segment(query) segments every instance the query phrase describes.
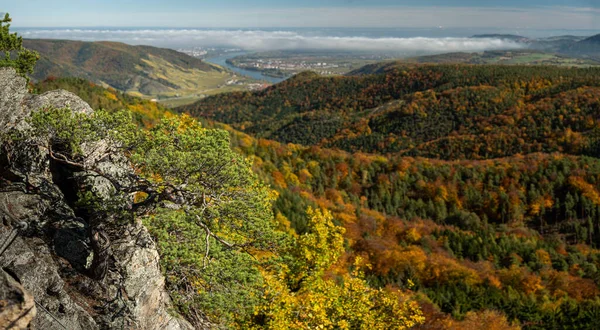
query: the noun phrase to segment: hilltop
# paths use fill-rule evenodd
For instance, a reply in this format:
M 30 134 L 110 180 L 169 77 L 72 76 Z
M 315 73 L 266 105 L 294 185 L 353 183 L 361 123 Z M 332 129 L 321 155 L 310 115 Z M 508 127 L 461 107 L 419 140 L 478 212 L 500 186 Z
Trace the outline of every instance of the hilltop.
M 566 46 L 562 50 L 563 52 L 576 55 L 585 55 L 593 57 L 600 57 L 600 34 L 598 34 L 577 42 L 571 45 Z
M 600 34 L 598 34 L 583 40 L 581 43 L 591 43 L 600 44 Z
M 230 78 L 230 74 L 219 67 L 206 63 L 201 60 L 173 50 L 146 46 L 133 46 L 116 42 L 90 42 L 62 40 L 26 39 L 23 43 L 26 48 L 40 52 L 41 58 L 36 67 L 33 78 L 37 80 L 43 80 L 49 77 L 74 77 L 83 78 L 96 83 L 138 96 L 174 96 L 178 94 L 188 94 L 216 88 Z
M 398 153 L 405 155 L 450 159 L 484 159 L 508 156 L 526 152 L 547 151 L 582 152 L 595 136 L 586 124 L 595 114 L 600 85 L 600 68 L 579 69 L 535 66 L 422 65 L 389 63 L 362 68 L 359 75 L 334 78 L 303 74 L 258 93 L 237 93 L 215 96 L 176 110 L 229 124 L 249 134 L 282 142 L 338 148 L 351 152 Z M 522 129 L 531 120 L 549 125 L 547 130 Z M 567 125 L 560 118 L 570 118 Z M 541 108 L 546 109 L 542 114 L 535 110 Z

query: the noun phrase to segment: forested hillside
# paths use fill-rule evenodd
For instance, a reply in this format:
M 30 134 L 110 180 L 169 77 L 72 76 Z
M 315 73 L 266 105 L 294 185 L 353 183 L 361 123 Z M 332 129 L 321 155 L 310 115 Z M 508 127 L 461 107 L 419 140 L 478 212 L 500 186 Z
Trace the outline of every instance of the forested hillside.
M 351 284 L 346 276 L 359 272 L 370 287 L 401 291 L 417 299 L 425 318 L 422 329 L 477 329 L 484 327 L 499 329 L 594 329 L 600 327 L 600 249 L 600 164 L 596 137 L 600 117 L 597 70 L 527 67 L 420 66 L 403 68 L 383 67 L 374 69 L 385 74 L 350 77 L 322 78 L 307 73 L 262 92 L 220 95 L 186 109 L 193 114 L 209 117 L 204 126 L 228 129 L 234 149 L 250 158 L 255 172 L 276 191 L 273 209 L 279 229 L 301 237 L 315 233 L 313 209 L 329 210 L 344 239 L 344 253 L 337 255 L 335 245 L 327 245 L 329 263 L 321 276 Z M 287 301 L 293 306 L 303 299 L 319 301 L 322 291 L 307 291 L 307 284 L 280 274 L 289 285 L 287 289 L 267 274 L 267 281 L 276 292 L 301 292 L 300 296 L 266 295 L 273 304 L 259 308 L 259 314 L 272 322 L 282 315 L 273 312 L 278 302 Z M 305 144 L 287 144 L 244 134 L 234 128 L 257 134 Z M 168 270 L 175 264 L 177 258 L 164 261 Z M 315 232 L 326 231 L 332 240 L 337 235 L 324 227 Z M 167 223 L 153 229 L 164 233 Z M 232 123 L 223 126 L 211 119 Z M 278 313 L 291 313 L 283 307 Z
M 600 308 L 598 283 L 600 276 L 598 271 L 600 251 L 596 250 L 600 230 L 598 189 L 600 163 L 597 159 L 556 154 L 536 154 L 482 161 L 448 161 L 403 157 L 385 157 L 360 153 L 353 154 L 314 147 L 281 144 L 264 140 L 256 141 L 238 134 L 235 142 L 244 153 L 254 155 L 255 168 L 281 193 L 274 207 L 279 221 L 301 233 L 307 227 L 302 210 L 307 205 L 331 209 L 338 223 L 345 227 L 348 247 L 345 261 L 360 255 L 370 266 L 365 274 L 373 286 L 395 286 L 421 293 L 421 302 L 425 312 L 426 327 L 447 328 L 456 323 L 449 316 L 467 323 L 493 317 L 499 323 L 502 315 L 528 329 L 566 328 L 573 323 L 584 324 L 583 328 L 595 329 Z
M 596 58 L 600 58 L 600 35 L 595 35 L 588 38 L 581 40 L 576 43 L 563 47 L 562 50 L 563 52 L 573 54 L 586 56 Z
M 135 195 L 136 206 L 143 206 L 164 195 L 168 198 L 141 219 L 157 240 L 170 294 L 179 310 L 192 324 L 202 328 L 207 320 L 225 328 L 312 328 L 326 324 L 343 328 L 406 329 L 423 322 L 422 313 L 411 292 L 394 288 L 369 287 L 363 269 L 369 267 L 358 257 L 353 259 L 353 272 L 346 268 L 341 258 L 345 251 L 344 228 L 336 225 L 329 210 L 297 204 L 305 208 L 297 215 L 304 218 L 304 230 L 300 233 L 293 232 L 286 221 L 276 222 L 273 213 L 273 202 L 278 199 L 279 192 L 259 182 L 243 154 L 231 152 L 229 133 L 212 124 L 202 127 L 188 116 L 176 117 L 153 103 L 145 102 L 103 89 L 81 80 L 68 78 L 50 80 L 32 86 L 37 92 L 55 86 L 79 92 L 85 100 L 101 107 L 94 115 L 72 114 L 69 109 L 47 109 L 35 113 L 32 122 L 43 132 L 49 129 L 60 132 L 68 141 L 93 138 L 99 134 L 116 134 L 132 161 L 143 162 L 144 166 L 136 166 L 136 171 L 149 173 L 151 177 L 135 189 L 155 183 L 166 187 Z M 149 130 L 136 130 L 126 119 L 131 111 L 114 110 L 118 103 L 127 109 L 133 106 L 142 119 L 153 119 L 145 122 Z M 194 215 L 200 218 L 215 217 L 209 225 L 200 226 L 189 218 Z M 164 114 L 161 121 L 153 121 L 156 110 Z M 202 197 L 198 200 L 192 189 L 199 191 Z M 80 203 L 89 203 L 87 194 Z M 186 205 L 185 210 L 172 203 Z M 196 207 L 197 203 L 205 203 L 205 207 Z M 225 223 L 224 219 L 232 219 L 234 223 Z M 177 198 L 170 197 L 175 189 Z M 336 270 L 332 266 L 337 264 L 342 267 Z M 213 190 L 223 188 L 217 195 Z M 183 204 L 182 198 L 191 199 Z
M 280 141 L 340 149 L 352 152 L 356 151 L 447 159 L 487 159 L 536 152 L 558 152 L 595 155 L 597 147 L 598 94 L 600 90 L 600 68 L 581 69 L 552 67 L 435 65 L 411 66 L 388 64 L 365 67 L 353 76 L 328 78 L 303 74 L 259 93 L 234 93 L 215 96 L 178 110 L 232 125 L 235 128 L 256 136 Z

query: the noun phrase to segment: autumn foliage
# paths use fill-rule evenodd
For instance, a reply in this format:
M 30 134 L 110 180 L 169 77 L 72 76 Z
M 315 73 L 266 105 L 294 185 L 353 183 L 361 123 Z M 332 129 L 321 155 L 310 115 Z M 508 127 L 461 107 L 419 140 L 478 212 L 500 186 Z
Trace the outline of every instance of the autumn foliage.
M 253 171 L 274 190 L 273 214 L 277 229 L 290 235 L 290 245 L 274 264 L 262 264 L 260 271 L 264 279 L 263 300 L 241 327 L 302 328 L 358 328 L 413 327 L 425 329 L 564 329 L 576 324 L 591 329 L 600 327 L 600 176 L 599 145 L 600 75 L 598 69 L 491 66 L 395 66 L 370 74 L 345 77 L 321 77 L 305 73 L 261 92 L 218 95 L 179 110 L 202 118 L 205 126 L 229 130 L 233 149 L 253 162 Z

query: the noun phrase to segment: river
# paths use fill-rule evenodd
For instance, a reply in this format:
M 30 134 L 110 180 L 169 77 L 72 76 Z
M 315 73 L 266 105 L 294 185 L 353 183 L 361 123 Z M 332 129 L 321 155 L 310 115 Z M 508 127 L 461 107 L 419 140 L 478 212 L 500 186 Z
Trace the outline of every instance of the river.
M 204 61 L 224 67 L 238 74 L 250 77 L 254 79 L 266 81 L 270 83 L 275 84 L 285 80 L 287 78 L 280 78 L 272 77 L 265 75 L 258 71 L 247 70 L 245 69 L 239 68 L 228 63 L 227 64 L 227 60 L 238 56 L 248 54 L 244 52 L 237 52 L 235 53 L 230 53 L 216 57 L 204 59 Z

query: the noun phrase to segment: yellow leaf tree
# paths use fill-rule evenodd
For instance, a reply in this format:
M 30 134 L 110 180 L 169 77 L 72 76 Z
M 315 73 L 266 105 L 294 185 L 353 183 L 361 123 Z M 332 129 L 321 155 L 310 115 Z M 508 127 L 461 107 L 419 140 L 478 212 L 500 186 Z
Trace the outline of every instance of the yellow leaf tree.
M 407 295 L 399 291 L 390 289 L 377 289 L 369 287 L 363 278 L 361 270 L 365 265 L 360 257 L 356 258 L 353 273 L 336 274 L 327 272 L 336 261 L 344 254 L 344 229 L 335 225 L 331 214 L 327 211 L 309 209 L 307 212 L 309 219 L 308 231 L 296 239 L 289 251 L 291 261 L 287 267 L 281 267 L 276 271 L 265 271 L 266 288 L 263 305 L 256 309 L 254 323 L 250 326 L 257 328 L 282 329 L 287 328 L 304 329 L 406 329 L 422 323 L 424 319 L 416 302 L 409 299 Z

